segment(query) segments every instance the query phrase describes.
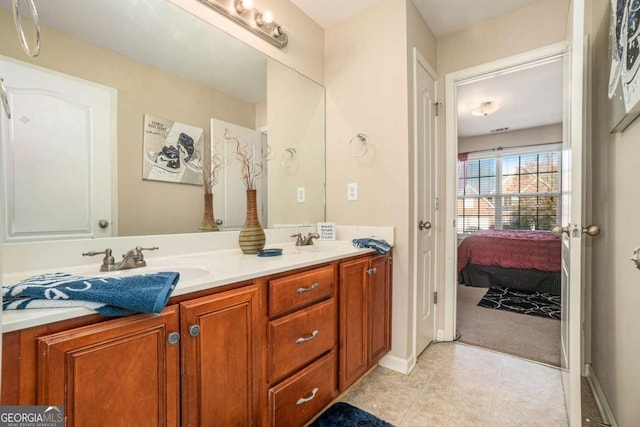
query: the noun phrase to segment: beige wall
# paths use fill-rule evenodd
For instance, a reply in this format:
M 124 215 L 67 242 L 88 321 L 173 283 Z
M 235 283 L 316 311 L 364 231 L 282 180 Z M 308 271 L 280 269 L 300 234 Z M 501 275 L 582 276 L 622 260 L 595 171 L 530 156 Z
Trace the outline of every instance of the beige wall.
M 327 219 L 346 225 L 396 226 L 393 273 L 393 284 L 392 354 L 404 358 L 410 351 L 409 311 L 408 234 L 409 205 L 408 136 L 406 32 L 405 3 L 392 0 L 384 0 L 326 31 L 325 78 L 327 105 Z M 357 158 L 350 155 L 349 142 L 357 133 L 367 134 L 369 142 L 369 151 L 363 158 Z M 358 183 L 359 197 L 358 201 L 347 201 L 347 183 Z
M 268 132 L 272 159 L 269 164 L 268 181 L 268 226 L 303 223 L 313 225 L 324 220 L 325 164 L 325 104 L 324 89 L 309 79 L 273 60 L 268 60 L 268 106 L 267 111 L 269 127 Z M 305 202 L 301 203 L 297 201 L 297 187 L 305 188 Z M 295 160 L 287 167 L 287 160 L 291 158 L 284 150 L 295 149 Z
M 505 148 L 554 143 L 561 143 L 563 136 L 562 124 L 551 125 L 487 135 L 468 137 L 458 139 L 458 152 L 462 153 L 476 151 L 488 150 L 500 147 Z
M 602 228 L 602 235 L 592 240 L 592 342 L 591 361 L 593 369 L 603 389 L 619 426 L 635 426 L 640 422 L 640 406 L 637 401 L 640 388 L 640 324 L 637 320 L 640 301 L 640 272 L 629 259 L 635 247 L 640 246 L 640 222 L 637 217 L 640 207 L 640 120 L 635 120 L 624 133 L 610 135 L 608 131 L 608 103 L 607 92 L 609 71 L 608 60 L 609 2 L 594 0 L 593 4 L 593 77 L 591 89 L 593 98 L 593 121 L 590 128 L 592 137 L 593 163 L 592 179 L 593 183 L 593 222 Z

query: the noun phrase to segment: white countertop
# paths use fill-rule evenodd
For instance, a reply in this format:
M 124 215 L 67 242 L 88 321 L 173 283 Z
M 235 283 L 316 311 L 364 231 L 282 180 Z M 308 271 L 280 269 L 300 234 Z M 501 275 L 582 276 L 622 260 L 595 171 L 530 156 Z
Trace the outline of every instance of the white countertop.
M 116 275 L 129 275 L 165 271 L 178 271 L 181 277 L 171 296 L 181 295 L 305 267 L 311 266 L 373 251 L 354 247 L 350 241 L 323 241 L 311 246 L 297 247 L 291 243 L 266 246 L 284 248 L 283 255 L 272 257 L 259 257 L 255 255 L 245 255 L 238 249 L 229 249 L 185 254 L 166 257 L 146 257 L 147 267 L 103 273 L 99 273 L 100 258 L 96 257 L 94 265 L 85 265 L 55 270 L 51 269 L 7 274 L 3 275 L 3 285 L 9 285 L 32 276 L 45 273 L 62 272 L 90 277 Z M 94 314 L 93 310 L 78 307 L 74 308 L 7 310 L 2 314 L 2 332 L 9 332 L 58 321 Z

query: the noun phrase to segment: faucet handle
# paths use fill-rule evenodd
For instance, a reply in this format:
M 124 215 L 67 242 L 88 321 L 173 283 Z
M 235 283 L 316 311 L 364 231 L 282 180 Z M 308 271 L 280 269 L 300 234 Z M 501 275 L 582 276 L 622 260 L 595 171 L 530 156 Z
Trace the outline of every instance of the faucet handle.
M 160 248 L 157 246 L 150 247 L 148 248 L 144 248 L 138 245 L 135 249 L 135 255 L 138 261 L 144 261 L 144 257 L 142 253 L 142 251 L 150 251 L 157 250 Z
M 295 245 L 298 246 L 302 246 L 303 244 L 303 238 L 301 233 L 297 233 L 290 236 L 291 237 L 296 237 L 296 241 Z
M 115 265 L 115 261 L 113 256 L 112 255 L 112 249 L 108 248 L 104 251 L 98 252 L 94 251 L 90 251 L 85 253 L 82 253 L 82 256 L 93 256 L 101 254 L 105 254 L 105 257 L 103 259 L 103 263 L 101 267 L 101 271 L 108 271 L 109 266 L 113 266 Z

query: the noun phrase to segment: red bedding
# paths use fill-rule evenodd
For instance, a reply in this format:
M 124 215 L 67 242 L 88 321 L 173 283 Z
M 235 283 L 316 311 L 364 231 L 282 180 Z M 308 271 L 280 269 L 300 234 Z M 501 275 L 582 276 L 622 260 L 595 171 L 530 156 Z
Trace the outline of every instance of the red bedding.
M 458 247 L 458 258 L 457 263 L 458 273 L 468 264 L 501 266 L 505 268 L 528 269 L 534 269 L 542 271 L 557 272 L 561 269 L 561 239 L 546 231 L 504 230 L 481 230 L 473 233 L 465 238 Z

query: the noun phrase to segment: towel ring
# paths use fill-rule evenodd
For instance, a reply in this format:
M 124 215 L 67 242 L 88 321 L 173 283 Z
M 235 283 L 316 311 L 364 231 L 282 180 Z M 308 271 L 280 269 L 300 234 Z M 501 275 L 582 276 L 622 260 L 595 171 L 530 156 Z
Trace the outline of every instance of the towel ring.
M 12 0 L 13 5 L 14 21 L 19 40 L 25 53 L 29 56 L 33 58 L 37 57 L 39 55 L 40 47 L 40 29 L 37 11 L 33 0 L 25 0 L 30 10 L 34 24 L 35 43 L 31 47 L 27 41 L 24 30 L 22 26 L 22 21 L 20 13 L 20 8 L 18 4 L 19 0 Z
M 361 133 L 359 133 L 352 138 L 349 143 L 349 149 L 352 157 L 359 158 L 363 157 L 368 151 L 368 139 L 366 135 Z M 354 141 L 359 140 L 362 147 L 360 150 L 354 149 Z
M 288 168 L 289 168 L 295 165 L 297 153 L 296 155 L 296 149 L 294 148 L 286 148 L 281 154 L 281 163 L 283 167 Z
M 11 119 L 11 112 L 10 107 L 8 101 L 7 93 L 2 78 L 0 78 L 0 96 L 2 103 L 3 106 L 8 119 Z

